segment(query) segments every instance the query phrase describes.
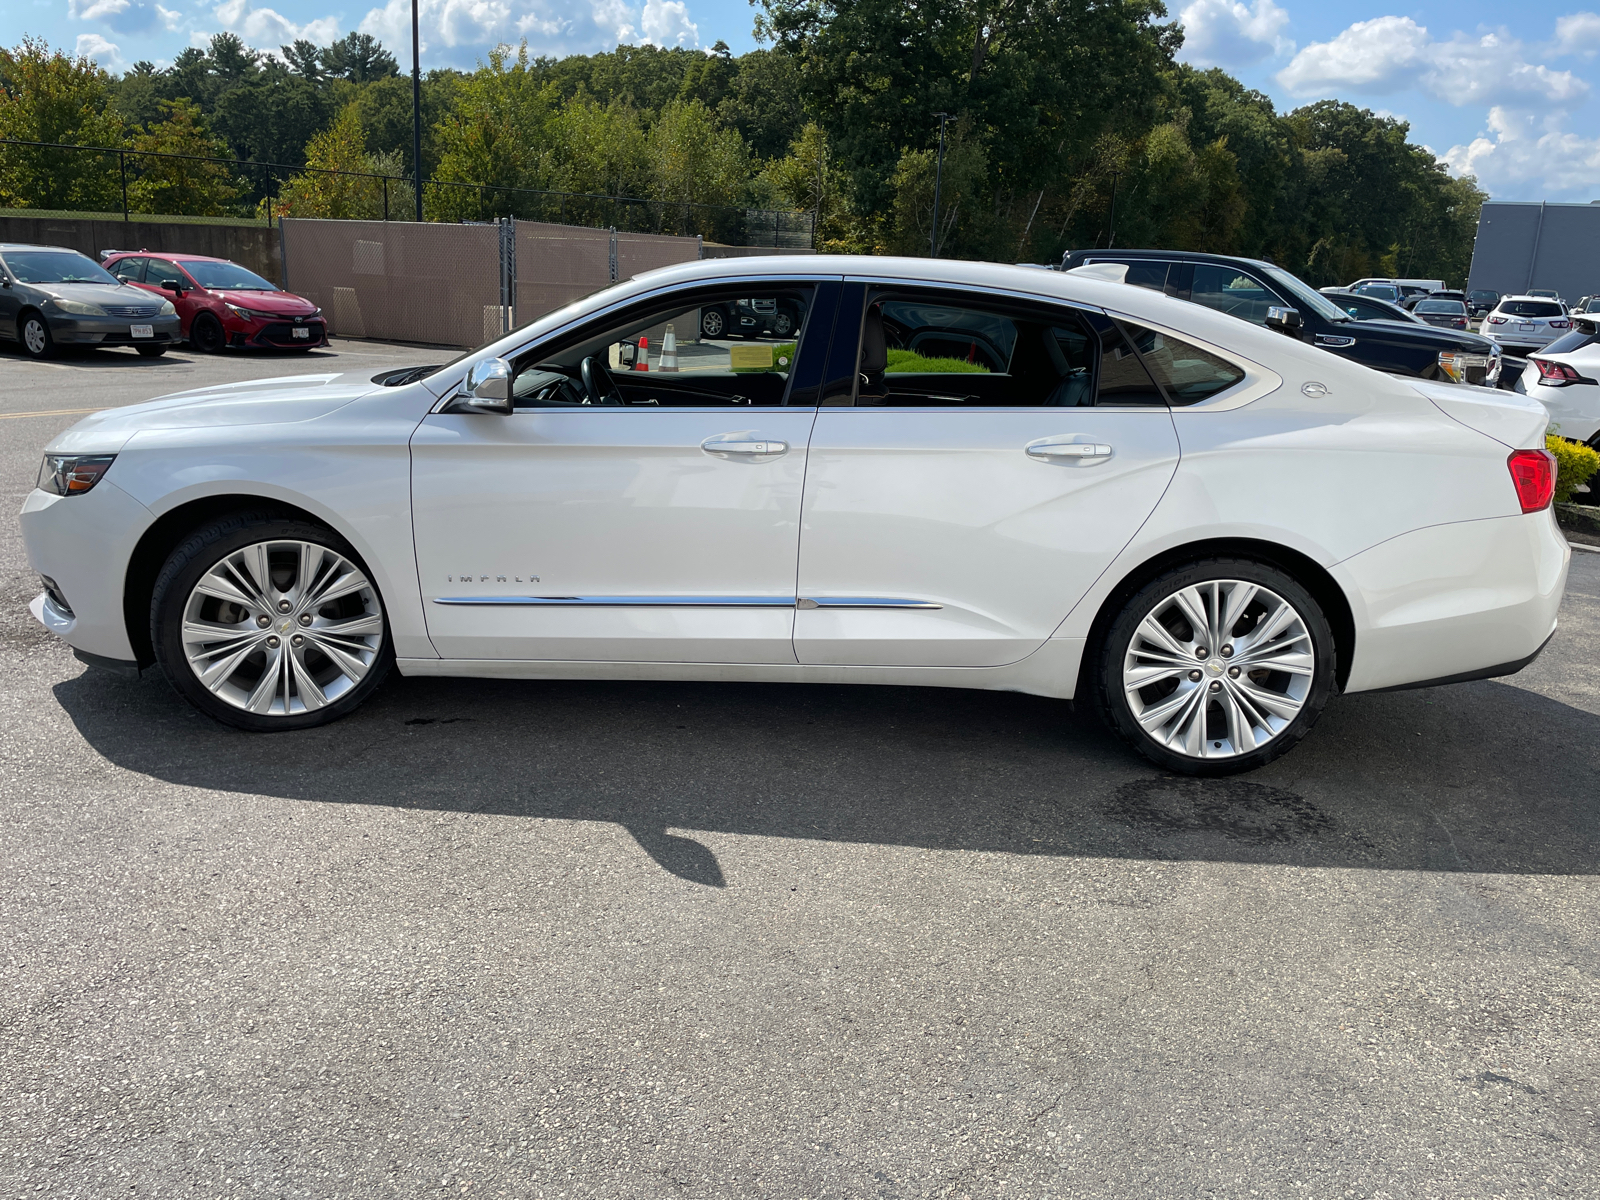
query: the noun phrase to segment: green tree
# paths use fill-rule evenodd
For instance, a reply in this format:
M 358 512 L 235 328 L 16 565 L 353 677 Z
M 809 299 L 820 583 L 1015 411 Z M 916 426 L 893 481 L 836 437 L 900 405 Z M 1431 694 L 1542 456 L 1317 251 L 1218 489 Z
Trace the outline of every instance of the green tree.
M 280 63 L 269 60 L 261 69 L 242 78 L 217 96 L 212 118 L 215 131 L 227 140 L 233 155 L 253 161 L 297 166 L 303 163 L 308 139 L 327 127 L 337 108 L 328 93 L 303 77 L 293 73 Z
M 0 48 L 0 138 L 94 146 L 121 147 L 126 140 L 122 117 L 109 107 L 113 89 L 110 77 L 90 59 L 52 52 L 44 41 L 28 37 L 13 49 Z M 54 209 L 109 211 L 120 207 L 120 186 L 116 157 L 51 148 L 0 145 L 0 205 Z
M 603 107 L 590 97 L 581 94 L 568 102 L 553 124 L 559 135 L 561 165 L 557 179 L 561 189 L 579 193 L 615 196 L 643 196 L 651 174 L 641 113 L 625 100 L 615 100 Z
M 759 159 L 776 159 L 785 154 L 804 120 L 805 98 L 799 62 L 793 55 L 775 50 L 757 49 L 733 61 L 737 69 L 730 86 L 717 108 L 722 122 L 738 131 Z
M 893 253 L 924 256 L 935 250 L 939 256 L 987 257 L 996 231 L 985 218 L 988 166 L 986 150 L 965 120 L 950 129 L 941 171 L 936 150 L 908 150 L 901 155 L 893 177 L 893 223 L 888 247 Z M 936 183 L 939 203 L 937 232 L 933 226 Z
M 806 124 L 792 143 L 787 156 L 771 164 L 764 173 L 766 203 L 777 208 L 810 212 L 816 222 L 818 248 L 846 252 L 860 249 L 859 231 L 850 218 L 841 172 L 831 158 L 826 133 L 815 122 Z
M 187 99 L 161 102 L 164 119 L 133 139 L 129 157 L 130 165 L 137 163 L 138 179 L 129 187 L 130 208 L 143 213 L 214 216 L 223 214 L 240 192 L 229 166 L 200 160 L 207 157 L 227 157 L 227 145 L 212 136 L 197 105 Z M 171 158 L 158 155 L 177 155 L 193 157 Z
M 747 149 L 736 131 L 720 127 L 712 111 L 700 100 L 669 102 L 648 135 L 651 197 L 674 204 L 731 205 L 740 199 L 750 174 Z
M 385 214 L 385 180 L 370 176 L 401 175 L 401 165 L 396 154 L 373 156 L 366 151 L 364 132 L 355 105 L 346 106 L 328 128 L 312 138 L 306 149 L 307 166 L 312 169 L 288 179 L 275 200 L 275 211 L 285 216 L 333 219 L 381 219 Z M 391 182 L 387 186 L 388 214 L 391 219 L 412 219 L 412 190 L 403 183 Z
M 330 77 L 348 80 L 357 84 L 397 75 L 398 71 L 396 59 L 371 35 L 351 31 L 345 38 L 334 42 L 320 52 L 320 61 L 323 71 Z

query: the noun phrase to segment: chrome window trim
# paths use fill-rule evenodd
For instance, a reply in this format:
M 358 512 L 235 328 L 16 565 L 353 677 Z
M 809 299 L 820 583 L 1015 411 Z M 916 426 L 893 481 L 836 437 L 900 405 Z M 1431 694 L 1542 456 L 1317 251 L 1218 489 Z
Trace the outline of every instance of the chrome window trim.
M 918 279 L 852 275 L 844 277 L 846 282 L 916 289 L 950 291 L 999 297 L 1033 302 L 1044 301 L 1086 312 L 1109 315 L 1109 310 L 1099 306 L 1071 299 L 1054 293 L 1025 291 L 982 284 L 966 284 L 947 281 L 930 281 Z
M 646 596 L 501 596 L 435 597 L 432 603 L 450 606 L 622 608 L 733 608 L 806 610 L 837 609 L 937 610 L 943 605 L 931 601 L 907 598 L 879 597 L 792 597 Z
M 519 357 L 541 342 L 564 334 L 583 324 L 635 304 L 679 291 L 758 281 L 763 277 L 750 274 L 735 274 L 698 278 L 690 282 L 681 281 L 634 293 L 604 306 L 587 311 L 562 324 L 541 333 L 495 356 L 508 359 Z M 464 360 L 456 365 L 462 369 L 459 378 L 444 386 L 443 394 L 435 405 L 430 408 L 429 415 L 435 415 L 454 398 L 472 365 L 478 360 L 477 354 L 492 349 L 492 344 L 481 348 L 471 360 Z M 785 282 L 814 283 L 845 280 L 840 272 L 785 273 L 780 276 Z

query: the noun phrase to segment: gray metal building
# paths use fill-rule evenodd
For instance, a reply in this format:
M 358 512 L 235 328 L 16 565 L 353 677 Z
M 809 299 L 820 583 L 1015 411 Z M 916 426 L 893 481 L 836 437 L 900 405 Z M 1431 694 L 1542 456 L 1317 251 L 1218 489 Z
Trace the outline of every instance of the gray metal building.
M 1504 295 L 1522 293 L 1531 288 L 1554 289 L 1571 303 L 1581 296 L 1600 293 L 1600 204 L 1491 201 L 1483 204 L 1469 276 L 1469 289 L 1491 289 Z

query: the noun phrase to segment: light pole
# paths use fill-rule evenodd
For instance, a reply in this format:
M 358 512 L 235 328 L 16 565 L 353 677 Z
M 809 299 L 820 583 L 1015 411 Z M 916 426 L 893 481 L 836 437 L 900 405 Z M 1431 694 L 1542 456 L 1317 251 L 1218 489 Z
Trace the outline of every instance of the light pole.
M 1122 172 L 1118 171 L 1111 171 L 1112 187 L 1110 203 L 1110 211 L 1108 241 L 1107 248 L 1112 248 L 1114 241 L 1116 194 L 1117 190 L 1117 181 Z
M 942 175 L 942 163 L 945 147 L 945 127 L 950 114 L 941 111 L 935 114 L 940 120 L 939 148 L 936 163 L 936 177 L 932 227 L 930 238 L 930 256 L 936 258 L 938 254 L 938 238 Z
M 419 26 L 418 9 L 419 0 L 412 0 L 411 6 L 413 45 L 413 167 L 415 194 L 415 221 L 423 221 L 423 193 L 421 147 L 422 143 L 421 122 Z

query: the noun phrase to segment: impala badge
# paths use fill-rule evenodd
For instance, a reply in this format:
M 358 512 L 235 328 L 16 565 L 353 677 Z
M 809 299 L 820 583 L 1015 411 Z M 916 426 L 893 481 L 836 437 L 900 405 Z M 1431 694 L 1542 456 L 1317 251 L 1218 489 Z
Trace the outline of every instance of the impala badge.
M 461 582 L 465 583 L 478 582 L 486 583 L 492 580 L 498 583 L 508 583 L 508 575 L 475 575 L 470 573 L 459 576 L 447 575 L 447 582 Z M 509 581 L 520 583 L 540 583 L 540 578 L 534 574 L 527 577 L 515 576 L 509 577 Z

